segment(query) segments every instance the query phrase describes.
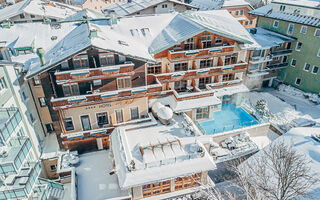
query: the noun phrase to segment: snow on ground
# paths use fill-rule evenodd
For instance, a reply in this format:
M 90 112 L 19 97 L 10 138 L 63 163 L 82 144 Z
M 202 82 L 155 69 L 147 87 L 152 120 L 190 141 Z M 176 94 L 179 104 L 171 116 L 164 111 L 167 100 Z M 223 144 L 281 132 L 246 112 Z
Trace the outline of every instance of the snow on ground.
M 117 176 L 116 174 L 110 175 L 109 172 L 113 171 L 113 167 L 112 160 L 110 154 L 110 150 L 104 150 L 95 152 L 87 153 L 80 156 L 80 166 L 76 168 L 76 172 L 78 176 L 78 200 L 95 200 L 108 199 L 118 197 L 124 197 L 128 196 L 128 191 L 121 191 L 119 187 Z
M 251 137 L 251 140 L 260 148 L 258 149 L 262 149 L 268 145 L 277 138 L 279 137 L 279 135 L 271 130 L 269 128 L 268 134 L 265 136 L 263 136 Z
M 320 123 L 320 106 L 313 104 L 307 100 L 300 99 L 296 99 L 280 92 L 269 90 L 266 92 L 250 92 L 244 94 L 244 98 L 247 104 L 252 105 L 250 106 L 255 107 L 257 101 L 263 98 L 266 102 L 271 115 L 270 119 L 270 123 L 279 128 L 284 132 L 288 131 L 293 127 L 305 125 L 312 122 L 315 123 Z M 294 106 L 289 104 L 295 102 Z

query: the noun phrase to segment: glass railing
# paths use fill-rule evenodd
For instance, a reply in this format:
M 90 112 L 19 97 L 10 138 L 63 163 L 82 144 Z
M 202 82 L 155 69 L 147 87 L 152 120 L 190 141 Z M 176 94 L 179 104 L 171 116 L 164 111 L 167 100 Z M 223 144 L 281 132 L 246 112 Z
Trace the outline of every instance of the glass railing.
M 10 108 L 6 109 L 1 109 L 0 112 L 0 121 L 3 120 L 8 119 L 2 124 L 0 124 L 0 136 L 2 140 L 2 141 L 7 142 L 9 138 L 20 122 L 21 120 L 21 116 L 19 110 L 15 108 Z
M 48 185 L 48 187 L 56 188 L 62 190 L 64 190 L 63 184 L 62 184 L 48 180 L 41 178 L 38 179 L 38 184 L 44 184 Z

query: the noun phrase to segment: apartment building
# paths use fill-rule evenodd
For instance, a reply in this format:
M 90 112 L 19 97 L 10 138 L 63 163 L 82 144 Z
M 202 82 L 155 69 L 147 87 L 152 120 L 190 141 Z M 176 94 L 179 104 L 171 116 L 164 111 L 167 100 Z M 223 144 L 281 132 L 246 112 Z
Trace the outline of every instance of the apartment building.
M 36 105 L 47 132 L 55 131 L 59 138 L 60 144 L 67 149 L 96 147 L 103 148 L 109 146 L 108 138 L 114 127 L 150 120 L 149 109 L 149 100 L 161 98 L 164 104 L 170 105 L 174 112 L 187 112 L 192 119 L 197 120 L 213 117 L 210 113 L 221 108 L 221 103 L 231 102 L 231 96 L 235 93 L 248 90 L 243 83 L 247 68 L 247 47 L 254 42 L 249 33 L 226 11 L 213 11 L 193 12 L 181 14 L 173 13 L 141 17 L 128 17 L 118 20 L 100 19 L 112 24 L 97 23 L 84 20 L 83 16 L 95 17 L 91 12 L 83 11 L 71 18 L 81 20 L 85 23 L 74 27 L 72 22 L 63 24 L 57 29 L 49 25 L 44 25 L 48 31 L 45 37 L 57 36 L 59 39 L 49 42 L 35 41 L 39 59 L 35 53 L 30 54 L 34 59 L 28 64 L 26 78 L 29 82 L 35 99 L 44 98 L 44 103 L 39 101 Z M 224 88 L 233 88 L 228 91 Z M 11 27 L 8 32 L 16 27 Z M 197 104 L 201 100 L 201 105 Z
M 152 14 L 156 14 L 167 13 L 176 11 L 177 12 L 183 12 L 187 10 L 194 10 L 198 9 L 195 6 L 188 4 L 183 1 L 179 0 L 127 0 L 129 1 L 126 0 L 119 2 L 104 8 L 103 11 L 104 13 L 109 14 L 111 12 L 117 16 L 127 16 Z
M 80 8 L 73 6 L 53 1 L 31 0 L 25 0 L 6 7 L 0 10 L 0 24 L 6 24 L 9 22 L 13 24 L 16 23 L 23 23 L 51 21 L 58 21 L 76 13 Z
M 247 76 L 246 83 L 247 87 L 251 90 L 258 90 L 264 87 L 276 87 L 279 82 L 278 81 L 277 77 L 280 71 L 285 68 L 289 66 L 288 58 L 292 53 L 292 48 L 295 44 L 296 39 L 295 38 L 280 34 L 260 27 L 248 29 L 249 33 L 259 46 L 249 51 L 249 63 Z
M 254 9 L 250 3 L 244 0 L 192 0 L 190 4 L 195 6 L 196 7 L 200 10 L 219 10 L 217 9 L 225 10 L 229 11 L 231 15 L 237 19 L 245 28 L 252 28 L 256 26 L 257 17 L 248 13 L 253 10 L 255 10 Z
M 296 38 L 297 42 L 292 47 L 292 54 L 287 57 L 289 66 L 282 70 L 279 74 L 278 78 L 285 83 L 293 86 L 307 92 L 319 93 L 320 89 L 319 82 L 320 42 L 320 11 L 319 2 L 313 1 L 287 0 L 289 1 L 273 1 L 272 3 L 257 9 L 249 13 L 258 16 L 257 26 L 292 37 Z

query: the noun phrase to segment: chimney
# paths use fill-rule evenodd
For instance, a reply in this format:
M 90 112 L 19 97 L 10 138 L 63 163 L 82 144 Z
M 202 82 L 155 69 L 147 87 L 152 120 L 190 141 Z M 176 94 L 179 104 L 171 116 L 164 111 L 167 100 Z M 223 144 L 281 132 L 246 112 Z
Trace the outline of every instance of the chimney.
M 45 57 L 44 59 L 45 52 L 43 48 L 38 48 L 36 52 L 40 59 L 41 66 L 44 66 L 46 64 Z
M 256 34 L 257 33 L 257 29 L 255 28 L 251 28 L 250 31 L 251 34 Z

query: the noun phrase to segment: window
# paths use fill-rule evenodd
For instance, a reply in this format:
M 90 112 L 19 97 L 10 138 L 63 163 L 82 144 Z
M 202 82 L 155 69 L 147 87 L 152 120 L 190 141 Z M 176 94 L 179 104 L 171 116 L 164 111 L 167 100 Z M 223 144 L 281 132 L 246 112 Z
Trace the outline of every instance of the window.
M 205 119 L 209 118 L 209 108 L 207 107 L 203 108 L 197 108 L 196 113 L 196 118 L 197 120 L 201 119 Z
M 89 66 L 88 57 L 87 55 L 84 55 L 80 56 L 75 56 L 73 59 L 73 64 L 75 69 L 81 69 L 88 68 Z
M 113 65 L 115 64 L 114 59 L 114 54 L 112 53 L 100 53 L 99 55 L 100 65 L 102 66 Z
M 200 68 L 206 68 L 214 66 L 213 65 L 213 59 L 211 58 L 208 58 L 200 60 Z
M 282 62 L 285 63 L 287 62 L 287 58 L 289 58 L 287 56 L 283 56 Z
M 36 18 L 34 17 L 36 16 L 31 14 L 30 17 L 32 18 Z
M 244 11 L 245 10 L 240 10 L 240 15 L 243 15 Z
M 235 16 L 238 16 L 239 15 L 239 11 L 237 9 L 235 12 Z
M 25 91 L 22 91 L 22 96 L 24 101 L 25 101 L 29 98 L 28 97 Z
M 291 64 L 291 66 L 295 67 L 296 65 L 296 60 L 294 59 L 292 59 Z
M 79 88 L 78 89 L 78 85 L 77 83 L 73 83 L 69 85 L 63 85 L 63 91 L 65 96 L 71 96 L 80 95 Z
M 3 89 L 7 89 L 7 85 L 5 80 L 3 76 L 1 79 L 0 77 L 0 91 L 5 90 Z
M 291 47 L 291 42 L 288 42 L 286 46 L 286 49 L 290 49 Z
M 118 123 L 124 122 L 123 121 L 123 114 L 121 109 L 115 111 L 116 115 L 117 124 Z
M 265 55 L 265 49 L 261 50 L 254 50 L 252 56 L 253 57 L 264 57 Z
M 38 76 L 34 76 L 33 78 L 34 84 L 34 86 L 40 85 L 40 81 Z
M 143 198 L 144 198 L 157 195 L 166 193 L 171 192 L 171 181 L 169 180 L 166 181 L 145 185 L 142 186 Z
M 109 120 L 108 113 L 106 112 L 102 112 L 104 113 L 98 113 L 96 114 L 97 118 L 97 123 L 99 127 L 103 127 L 105 125 L 109 124 Z
M 48 123 L 50 124 L 45 124 L 46 128 L 48 133 L 50 133 L 54 131 L 54 128 L 52 123 Z
M 210 81 L 210 77 L 206 77 L 204 78 L 200 78 L 199 81 L 199 88 L 201 89 L 205 89 L 206 88 L 206 84 L 208 84 L 212 81 Z
M 70 131 L 74 130 L 73 121 L 72 123 L 72 118 L 70 117 L 68 117 L 64 119 L 64 122 L 66 131 Z
M 234 74 L 224 74 L 223 77 L 222 81 L 223 80 L 224 81 L 228 81 L 233 80 Z
M 300 78 L 296 78 L 295 84 L 298 85 L 300 85 L 301 81 L 301 79 Z
M 55 171 L 56 170 L 56 166 L 55 165 L 51 165 L 50 168 L 51 171 Z
M 187 86 L 187 81 L 185 80 L 180 80 L 182 81 L 178 81 L 174 82 L 174 89 L 179 92 L 185 91 Z
M 32 113 L 29 114 L 31 122 L 34 123 L 36 120 Z
M 320 29 L 316 29 L 315 32 L 314 36 L 319 37 L 320 37 Z
M 249 22 L 247 21 L 245 21 L 245 25 L 248 25 Z
M 25 18 L 24 14 L 21 14 L 19 15 L 21 19 L 24 19 Z
M 298 42 L 296 46 L 296 51 L 300 51 L 302 47 L 302 43 L 300 42 Z
M 196 186 L 198 186 L 201 179 L 201 173 L 196 174 L 192 175 L 192 178 L 191 176 L 187 177 L 181 177 L 175 178 L 175 191 L 181 190 L 189 188 Z
M 317 74 L 318 72 L 319 67 L 317 66 L 313 66 L 312 72 L 313 74 Z
M 182 62 L 178 63 L 175 63 L 174 65 L 174 69 L 175 73 L 177 71 L 187 71 L 188 69 L 188 63 L 186 62 Z
M 236 64 L 237 62 L 237 53 L 233 53 L 232 55 L 225 56 L 225 65 L 227 65 Z
M 101 79 L 97 80 L 93 80 L 93 84 L 94 86 L 98 86 L 102 85 L 102 83 Z
M 216 37 L 215 40 L 215 44 L 222 44 L 222 37 Z
M 310 69 L 310 64 L 306 63 L 305 62 L 304 69 L 305 71 L 309 71 Z
M 132 87 L 131 86 L 131 80 L 129 76 L 125 77 L 123 77 L 117 78 L 117 83 L 118 89 L 123 89 Z
M 300 34 L 301 33 L 302 34 L 306 34 L 307 32 L 307 26 L 301 26 Z
M 138 107 L 134 107 L 130 109 L 131 113 L 131 120 L 139 119 Z
M 184 43 L 184 49 L 187 50 L 191 50 L 195 48 L 195 41 L 194 43 L 195 39 L 194 38 L 191 38 L 187 39 Z
M 80 117 L 83 131 L 91 130 L 91 126 L 90 122 L 89 115 L 84 115 Z
M 212 47 L 212 37 L 211 33 L 207 32 L 203 32 L 201 37 L 201 41 L 203 46 L 203 48 L 208 48 Z
M 162 7 L 163 8 L 167 8 L 167 4 L 163 4 Z
M 251 21 L 250 19 L 249 24 L 252 25 L 253 23 L 252 19 Z
M 45 107 L 46 105 L 46 101 L 44 97 L 40 97 L 39 100 L 40 105 L 41 107 Z
M 317 53 L 317 57 L 320 57 L 320 47 Z
M 147 67 L 148 74 L 157 74 L 161 73 L 161 63 L 156 63 L 158 64 L 148 64 L 148 69 Z
M 294 24 L 291 24 L 291 22 L 288 26 L 287 34 L 290 35 L 292 35 L 294 28 Z
M 278 28 L 279 26 L 279 21 L 275 20 L 273 24 L 273 26 L 274 28 Z

